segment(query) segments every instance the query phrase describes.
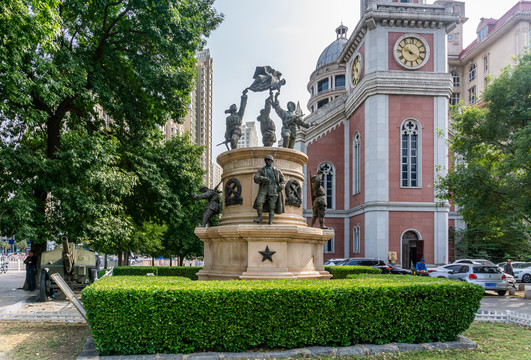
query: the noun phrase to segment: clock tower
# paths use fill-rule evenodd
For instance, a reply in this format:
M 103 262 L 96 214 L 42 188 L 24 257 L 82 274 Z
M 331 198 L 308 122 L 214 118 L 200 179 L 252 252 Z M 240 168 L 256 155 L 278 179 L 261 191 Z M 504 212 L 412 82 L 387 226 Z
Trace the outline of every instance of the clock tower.
M 300 148 L 309 155 L 308 169 L 313 173 L 319 168 L 326 170 L 324 186 L 328 196 L 327 224 L 334 228 L 336 236 L 332 245 L 325 249 L 325 258 L 340 257 L 373 257 L 387 261 L 394 260 L 404 268 L 408 268 L 424 257 L 429 264 L 441 264 L 448 262 L 448 206 L 438 200 L 433 188 L 437 177 L 444 174 L 448 164 L 448 150 L 446 144 L 448 124 L 448 101 L 453 87 L 447 67 L 447 35 L 459 22 L 459 16 L 453 13 L 448 1 L 428 5 L 422 0 L 361 0 L 361 19 L 343 48 L 334 65 L 345 68 L 345 93 L 319 109 L 313 109 L 307 120 L 318 124 L 300 134 Z M 306 201 L 309 217 L 311 205 Z

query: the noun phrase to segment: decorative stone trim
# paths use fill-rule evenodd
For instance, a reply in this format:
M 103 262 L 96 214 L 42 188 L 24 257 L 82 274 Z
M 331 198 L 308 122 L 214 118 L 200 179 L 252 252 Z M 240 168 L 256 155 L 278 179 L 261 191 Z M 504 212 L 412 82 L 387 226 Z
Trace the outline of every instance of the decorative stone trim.
M 397 354 L 412 351 L 433 351 L 467 349 L 473 349 L 477 348 L 477 344 L 473 341 L 461 335 L 456 341 L 427 343 L 419 344 L 391 343 L 383 345 L 363 344 L 345 347 L 328 347 L 316 346 L 280 351 L 256 352 L 228 353 L 230 352 L 220 353 L 211 352 L 205 353 L 181 354 L 164 354 L 121 356 L 105 356 L 104 360 L 119 360 L 134 359 L 157 360 L 161 359 L 176 360 L 234 360 L 243 359 L 247 360 L 262 359 L 277 359 L 308 358 L 328 356 L 370 356 L 385 353 Z M 96 360 L 103 359 L 96 355 L 95 346 L 90 335 L 82 351 L 77 360 Z

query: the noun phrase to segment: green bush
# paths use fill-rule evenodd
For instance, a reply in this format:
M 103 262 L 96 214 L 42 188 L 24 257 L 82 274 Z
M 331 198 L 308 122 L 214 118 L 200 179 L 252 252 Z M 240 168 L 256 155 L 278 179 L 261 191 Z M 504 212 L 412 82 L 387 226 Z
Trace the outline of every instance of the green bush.
M 98 278 L 98 279 L 102 277 L 108 270 L 101 270 L 100 271 L 99 270 L 97 274 Z
M 117 276 L 138 275 L 145 275 L 148 273 L 152 273 L 156 276 L 175 276 L 184 277 L 188 278 L 192 280 L 198 280 L 196 273 L 203 268 L 201 267 L 172 267 L 160 266 L 154 267 L 132 266 L 121 266 L 119 267 L 114 267 L 113 275 Z
M 188 278 L 192 280 L 197 280 L 198 278 L 196 274 L 199 271 L 204 267 L 158 267 L 158 276 L 177 276 L 184 277 Z
M 149 266 L 117 266 L 113 268 L 113 276 L 134 276 L 145 275 L 149 273 L 153 273 L 155 276 L 158 275 L 158 271 L 159 267 Z
M 352 274 L 381 274 L 381 269 L 368 266 L 325 266 L 324 269 L 334 276 L 331 278 L 334 280 L 339 279 L 343 279 L 347 278 L 347 275 Z
M 84 289 L 81 295 L 93 337 L 100 354 L 183 353 L 202 351 L 226 351 L 237 352 L 255 348 L 292 348 L 315 345 L 326 346 L 346 346 L 359 343 L 373 343 L 380 344 L 394 342 L 415 343 L 453 340 L 468 327 L 474 319 L 484 291 L 482 287 L 464 282 L 422 277 L 394 277 L 386 275 L 357 275 L 352 279 L 330 281 L 300 280 L 252 281 L 184 281 L 171 277 L 146 277 L 132 276 L 106 277 Z

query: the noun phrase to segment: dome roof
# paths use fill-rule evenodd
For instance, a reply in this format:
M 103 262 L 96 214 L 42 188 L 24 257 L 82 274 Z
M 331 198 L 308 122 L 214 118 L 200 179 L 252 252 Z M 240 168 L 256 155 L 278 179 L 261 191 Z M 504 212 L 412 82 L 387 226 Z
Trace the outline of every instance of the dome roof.
M 337 39 L 324 49 L 319 58 L 317 63 L 316 68 L 317 69 L 327 64 L 335 62 L 338 58 L 342 51 L 344 46 L 348 42 L 346 35 L 348 28 L 342 24 L 336 30 L 337 35 Z

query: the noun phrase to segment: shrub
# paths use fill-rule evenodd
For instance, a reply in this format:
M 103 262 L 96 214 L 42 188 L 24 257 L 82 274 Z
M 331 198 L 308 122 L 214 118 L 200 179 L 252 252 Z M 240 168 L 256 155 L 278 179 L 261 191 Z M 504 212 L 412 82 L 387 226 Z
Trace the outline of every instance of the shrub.
M 113 276 L 127 276 L 127 275 L 131 276 L 135 275 L 137 276 L 141 275 L 145 275 L 149 273 L 153 273 L 155 275 L 159 274 L 158 273 L 158 268 L 160 267 L 146 266 L 117 266 L 113 268 Z
M 254 348 L 291 348 L 316 345 L 325 346 L 346 346 L 357 343 L 422 342 L 455 340 L 456 336 L 466 330 L 475 317 L 484 289 L 477 285 L 443 279 L 412 277 L 394 277 L 386 275 L 357 275 L 352 279 L 329 281 L 302 280 L 248 281 L 184 281 L 171 277 L 150 277 L 124 276 L 104 278 L 83 290 L 82 297 L 94 341 L 100 354 L 183 353 L 198 351 L 225 351 L 238 352 Z
M 325 266 L 324 269 L 334 276 L 331 278 L 334 280 L 339 279 L 343 279 L 347 278 L 347 275 L 352 274 L 381 274 L 381 269 L 373 267 L 367 266 Z
M 196 274 L 199 271 L 204 267 L 158 267 L 158 276 L 175 276 L 184 277 L 188 278 L 192 280 L 197 280 L 198 278 Z
M 168 267 L 162 266 L 154 267 L 132 266 L 122 266 L 114 268 L 113 275 L 117 276 L 134 275 L 145 275 L 148 273 L 152 273 L 158 276 L 175 276 L 184 277 L 188 278 L 192 280 L 198 280 L 196 273 L 203 268 L 201 267 Z

